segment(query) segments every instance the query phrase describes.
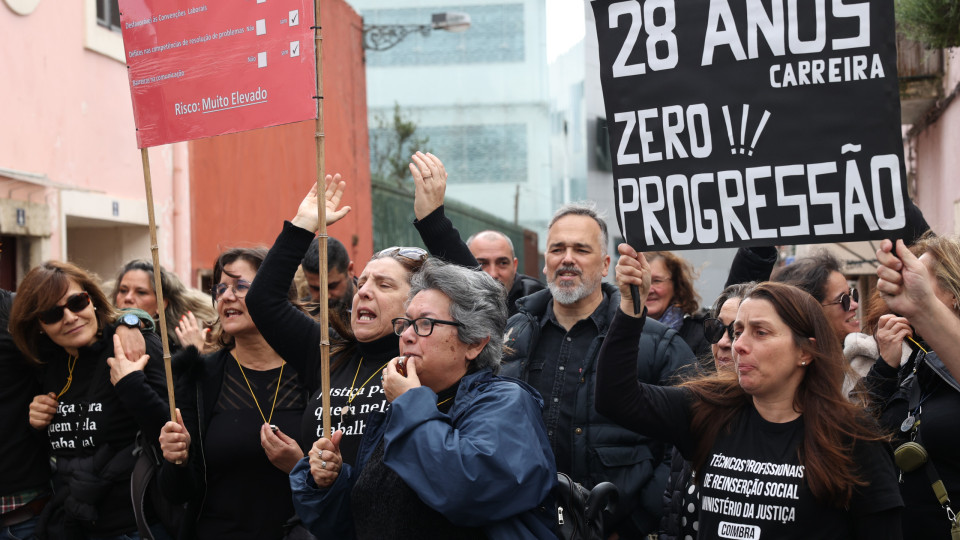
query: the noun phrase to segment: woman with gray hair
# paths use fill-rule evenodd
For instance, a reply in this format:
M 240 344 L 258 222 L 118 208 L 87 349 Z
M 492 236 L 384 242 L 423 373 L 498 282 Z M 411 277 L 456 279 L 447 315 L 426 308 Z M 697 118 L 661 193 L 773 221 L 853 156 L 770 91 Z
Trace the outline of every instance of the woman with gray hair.
M 556 470 L 541 414 L 542 398 L 526 383 L 497 376 L 507 313 L 503 288 L 485 273 L 430 259 L 414 277 L 404 316 L 391 321 L 400 340 L 400 354 L 384 370 L 384 390 L 391 405 L 386 412 L 371 412 L 355 464 L 343 463 L 339 449 L 342 431 L 318 441 L 290 475 L 298 515 L 315 535 L 342 538 L 552 538 L 553 513 L 545 511 L 545 502 L 556 482 Z

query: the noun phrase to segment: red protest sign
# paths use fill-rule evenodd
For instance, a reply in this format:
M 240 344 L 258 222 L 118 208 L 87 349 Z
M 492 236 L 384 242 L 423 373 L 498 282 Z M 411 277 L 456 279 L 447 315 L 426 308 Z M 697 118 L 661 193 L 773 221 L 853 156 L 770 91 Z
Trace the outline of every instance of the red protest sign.
M 120 0 L 121 21 L 139 148 L 317 118 L 314 31 L 314 6 L 312 0 L 246 0 L 239 2 L 164 0 Z

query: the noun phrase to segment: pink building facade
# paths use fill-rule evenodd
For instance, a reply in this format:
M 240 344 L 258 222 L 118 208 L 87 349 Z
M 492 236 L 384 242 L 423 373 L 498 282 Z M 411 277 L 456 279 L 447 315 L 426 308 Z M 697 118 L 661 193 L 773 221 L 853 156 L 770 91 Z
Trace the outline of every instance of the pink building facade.
M 0 0 L 0 234 L 3 238 L 1 276 L 4 287 L 12 288 L 29 269 L 45 259 L 68 259 L 109 279 L 123 261 L 136 257 L 150 258 L 145 194 L 140 152 L 137 146 L 121 35 L 97 23 L 97 0 L 54 1 L 50 0 Z M 150 149 L 150 156 L 161 260 L 166 267 L 189 269 L 189 234 L 181 234 L 189 230 L 189 212 L 178 213 L 178 209 L 190 209 L 182 198 L 188 196 L 186 143 Z
M 951 233 L 960 234 L 960 101 L 955 99 L 960 91 L 960 49 L 950 49 L 942 51 L 927 51 L 932 55 L 942 55 L 942 76 L 938 83 L 940 87 L 939 98 L 933 102 L 907 132 L 905 139 L 905 151 L 914 192 L 914 198 L 932 229 L 939 234 Z
M 123 262 L 133 258 L 151 258 L 147 208 L 141 154 L 138 150 L 121 33 L 102 14 L 116 8 L 116 0 L 0 0 L 0 251 L 0 286 L 12 290 L 29 269 L 48 259 L 70 260 L 109 281 Z M 315 172 L 314 120 L 260 130 L 151 148 L 149 153 L 161 265 L 176 272 L 185 283 L 198 287 L 218 252 L 227 245 L 270 245 L 285 218 L 292 217 Z M 324 52 L 327 171 L 342 172 L 351 185 L 345 201 L 354 211 L 330 231 L 344 240 L 356 260 L 365 261 L 373 251 L 365 76 L 362 43 L 362 18 L 343 0 L 324 0 Z

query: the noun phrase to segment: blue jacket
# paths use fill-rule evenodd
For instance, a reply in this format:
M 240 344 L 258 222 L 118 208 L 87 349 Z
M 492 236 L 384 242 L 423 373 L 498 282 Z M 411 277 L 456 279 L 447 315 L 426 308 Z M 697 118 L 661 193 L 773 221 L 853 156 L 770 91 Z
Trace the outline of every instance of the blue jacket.
M 583 370 L 584 384 L 580 385 L 575 402 L 568 405 L 572 408 L 574 432 L 567 435 L 572 439 L 573 470 L 567 472 L 576 481 L 589 488 L 602 481 L 610 481 L 618 487 L 620 499 L 616 514 L 606 518 L 604 524 L 607 531 L 619 531 L 621 535 L 638 536 L 656 531 L 662 511 L 662 497 L 669 472 L 668 449 L 663 443 L 635 433 L 597 413 L 594 404 L 596 376 L 596 359 L 613 315 L 619 307 L 620 296 L 616 286 L 602 282 L 601 287 L 607 303 L 606 324 L 587 350 L 580 352 L 585 359 Z M 655 321 L 648 319 L 639 338 L 638 373 L 640 382 L 659 385 L 673 384 L 678 371 L 693 365 L 695 361 L 692 351 L 676 332 Z M 553 298 L 548 288 L 519 300 L 520 312 L 508 320 L 504 343 L 514 351 L 505 358 L 500 374 L 526 380 L 530 369 L 529 360 L 537 346 L 540 336 L 541 323 Z M 559 399 L 558 394 L 543 399 Z
M 319 538 L 354 538 L 349 492 L 380 440 L 384 438 L 384 463 L 401 477 L 418 495 L 422 501 L 457 525 L 483 528 L 490 539 L 555 538 L 552 529 L 555 511 L 544 509 L 552 499 L 550 493 L 556 482 L 556 468 L 541 415 L 543 402 L 535 390 L 524 383 L 495 376 L 487 369 L 463 377 L 449 415 L 441 412 L 436 407 L 436 395 L 427 387 L 413 388 L 394 400 L 387 412 L 370 413 L 355 465 L 345 464 L 333 485 L 325 489 L 317 488 L 310 471 L 308 458 L 302 459 L 290 474 L 295 509 L 306 526 Z

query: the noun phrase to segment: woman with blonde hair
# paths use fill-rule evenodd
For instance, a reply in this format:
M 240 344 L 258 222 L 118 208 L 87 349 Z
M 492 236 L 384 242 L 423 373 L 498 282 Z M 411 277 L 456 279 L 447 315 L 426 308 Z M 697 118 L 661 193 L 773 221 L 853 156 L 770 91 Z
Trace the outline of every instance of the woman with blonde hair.
M 906 505 L 902 524 L 903 538 L 934 539 L 958 538 L 960 528 L 955 500 L 960 495 L 960 462 L 957 414 L 960 410 L 960 353 L 957 338 L 960 333 L 960 237 L 927 235 L 908 250 L 900 240 L 895 246 L 888 240 L 884 240 L 877 255 L 879 262 L 877 289 L 891 311 L 905 317 L 909 324 L 891 320 L 884 321 L 904 339 L 913 331 L 913 337 L 907 340 L 913 350 L 911 357 L 902 368 L 896 355 L 878 358 L 866 380 L 881 411 L 881 423 L 896 435 L 897 463 L 901 473 L 900 491 Z M 930 485 L 940 480 L 939 491 Z
M 206 338 L 213 323 L 217 318 L 208 295 L 185 286 L 175 274 L 161 267 L 161 284 L 164 301 L 164 312 L 172 354 L 189 345 L 194 345 L 202 352 L 210 352 L 209 348 L 214 346 Z M 111 296 L 117 308 L 135 308 L 143 310 L 159 324 L 159 310 L 156 293 L 154 267 L 151 262 L 141 259 L 135 259 L 126 263 L 117 274 Z

